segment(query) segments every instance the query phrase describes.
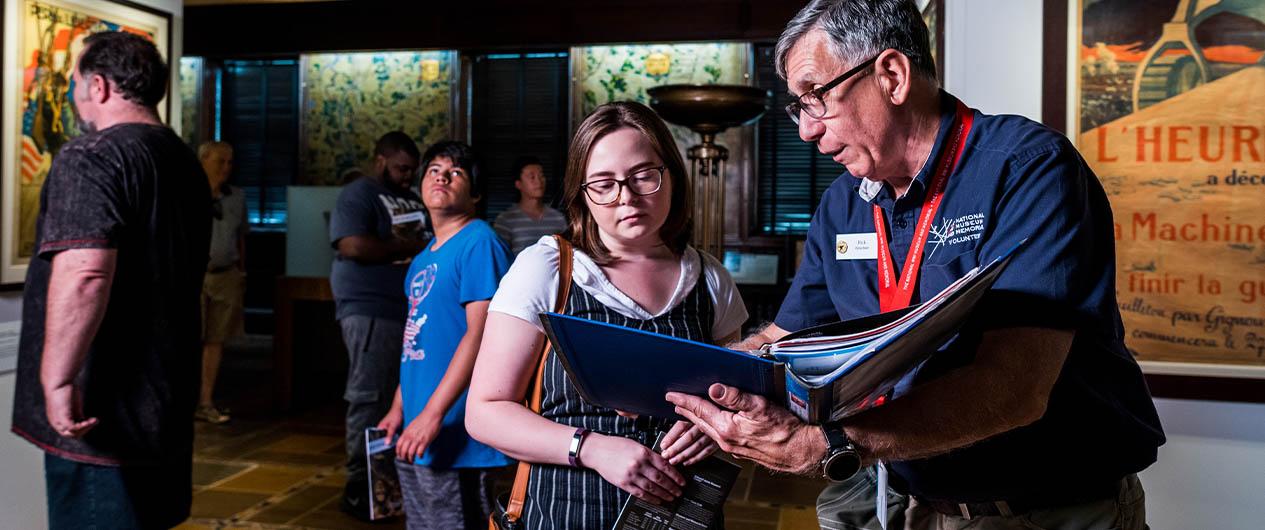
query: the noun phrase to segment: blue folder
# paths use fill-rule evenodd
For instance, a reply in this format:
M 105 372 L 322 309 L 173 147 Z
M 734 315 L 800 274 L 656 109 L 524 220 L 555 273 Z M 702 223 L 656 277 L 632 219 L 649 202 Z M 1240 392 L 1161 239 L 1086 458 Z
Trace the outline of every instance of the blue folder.
M 614 409 L 665 418 L 681 418 L 663 396 L 670 391 L 706 396 L 710 384 L 721 382 L 748 392 L 772 397 L 783 395 L 784 381 L 779 362 L 745 353 L 697 342 L 555 313 L 541 313 L 541 320 L 559 358 L 580 394 L 587 402 Z

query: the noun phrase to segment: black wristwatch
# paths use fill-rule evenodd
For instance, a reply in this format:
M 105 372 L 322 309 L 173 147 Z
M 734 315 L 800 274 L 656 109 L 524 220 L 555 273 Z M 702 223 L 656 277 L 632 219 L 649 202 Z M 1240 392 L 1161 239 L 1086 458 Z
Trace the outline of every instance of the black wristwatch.
M 841 426 L 837 424 L 823 424 L 822 428 L 827 444 L 827 453 L 821 462 L 822 472 L 826 479 L 837 482 L 849 479 L 861 469 L 861 457 L 855 445 L 848 439 Z

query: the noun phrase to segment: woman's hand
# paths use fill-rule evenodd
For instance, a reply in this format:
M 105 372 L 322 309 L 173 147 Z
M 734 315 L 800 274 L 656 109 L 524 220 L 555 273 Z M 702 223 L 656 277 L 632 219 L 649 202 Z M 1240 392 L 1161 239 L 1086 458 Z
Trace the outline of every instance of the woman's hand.
M 661 456 L 643 445 L 629 439 L 592 433 L 581 447 L 580 462 L 598 472 L 605 480 L 638 498 L 656 504 L 670 502 L 681 494 L 685 481 L 681 474 Z
M 411 463 L 422 455 L 431 442 L 433 442 L 439 431 L 442 424 L 442 418 L 433 418 L 422 412 L 409 423 L 396 444 L 396 454 L 398 459 Z
M 687 421 L 682 420 L 675 423 L 661 441 L 661 456 L 674 466 L 679 465 L 689 466 L 701 461 L 715 452 L 719 446 L 698 427 Z

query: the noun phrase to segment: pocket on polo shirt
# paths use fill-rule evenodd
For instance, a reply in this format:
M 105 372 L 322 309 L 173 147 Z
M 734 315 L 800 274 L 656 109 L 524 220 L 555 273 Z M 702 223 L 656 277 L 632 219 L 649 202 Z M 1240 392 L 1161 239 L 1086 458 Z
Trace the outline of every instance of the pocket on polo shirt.
M 921 273 L 921 280 L 922 284 L 933 287 L 935 291 L 922 293 L 924 299 L 935 294 L 948 285 L 967 274 L 970 270 L 979 264 L 973 248 L 952 248 L 953 252 L 944 253 L 945 248 L 941 248 L 936 254 L 925 258 Z

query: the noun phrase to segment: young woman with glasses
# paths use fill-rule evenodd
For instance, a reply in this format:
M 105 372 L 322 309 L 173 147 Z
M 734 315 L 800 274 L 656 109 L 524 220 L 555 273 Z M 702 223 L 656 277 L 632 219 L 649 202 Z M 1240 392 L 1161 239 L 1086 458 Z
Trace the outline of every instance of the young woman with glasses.
M 537 314 L 554 309 L 558 289 L 559 251 L 551 236 L 520 253 L 489 307 L 487 329 L 471 383 L 466 422 L 471 435 L 511 456 L 533 464 L 523 516 L 527 528 L 610 528 L 629 494 L 654 502 L 666 502 L 678 497 L 685 483 L 676 466 L 693 464 L 714 452 L 716 446 L 692 424 L 651 417 L 631 417 L 583 402 L 556 356 L 547 360 L 543 375 L 542 414 L 536 415 L 523 405 L 538 361 L 537 351 L 545 339 Z M 565 237 L 574 247 L 572 283 L 565 312 L 576 316 L 711 343 L 727 343 L 737 339 L 747 313 L 731 277 L 715 258 L 690 248 L 692 199 L 683 160 L 665 124 L 646 106 L 628 101 L 601 106 L 581 124 L 572 142 L 564 179 L 564 202 L 571 223 Z M 649 449 L 660 431 L 667 432 L 661 455 Z M 579 449 L 572 455 L 573 440 Z

